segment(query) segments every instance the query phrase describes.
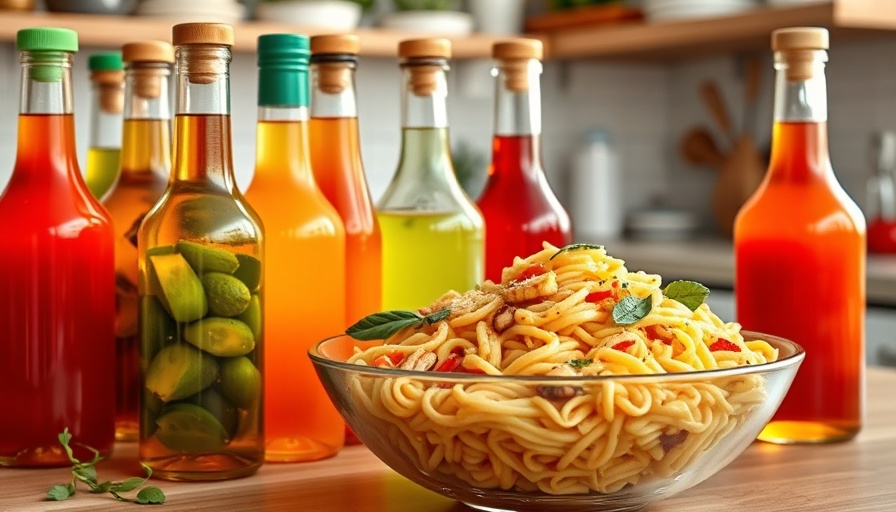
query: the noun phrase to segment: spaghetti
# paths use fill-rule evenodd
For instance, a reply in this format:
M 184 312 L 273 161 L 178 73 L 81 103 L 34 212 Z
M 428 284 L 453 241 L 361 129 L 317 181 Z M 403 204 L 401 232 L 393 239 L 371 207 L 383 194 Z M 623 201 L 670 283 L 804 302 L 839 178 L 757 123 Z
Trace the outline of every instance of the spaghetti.
M 419 313 L 428 314 L 448 308 L 447 317 L 432 324 L 402 329 L 379 345 L 354 353 L 349 363 L 437 372 L 461 372 L 500 376 L 543 376 L 538 384 L 497 379 L 447 385 L 406 375 L 353 380 L 353 396 L 370 414 L 390 423 L 390 441 L 416 457 L 425 471 L 448 473 L 478 488 L 518 489 L 559 495 L 594 492 L 611 493 L 651 476 L 667 476 L 679 473 L 743 421 L 766 397 L 762 378 L 755 376 L 704 377 L 674 383 L 578 378 L 582 376 L 649 375 L 698 371 L 759 364 L 776 360 L 778 352 L 765 341 L 745 341 L 737 323 L 724 323 L 703 303 L 691 304 L 693 297 L 662 290 L 660 276 L 628 271 L 622 262 L 596 246 L 557 248 L 545 243 L 543 250 L 504 269 L 501 283 L 487 282 L 464 294 L 450 292 Z

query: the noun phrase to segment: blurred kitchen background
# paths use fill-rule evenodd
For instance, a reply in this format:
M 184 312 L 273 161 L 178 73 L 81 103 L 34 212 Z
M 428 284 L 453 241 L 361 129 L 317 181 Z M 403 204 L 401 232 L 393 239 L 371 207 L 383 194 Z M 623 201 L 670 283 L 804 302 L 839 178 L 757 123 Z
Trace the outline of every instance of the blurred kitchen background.
M 364 54 L 365 35 L 388 30 L 415 34 L 451 32 L 457 41 L 472 33 L 463 48 L 481 58 L 455 58 L 449 84 L 449 118 L 452 140 L 473 196 L 480 188 L 489 158 L 493 119 L 493 87 L 488 56 L 489 38 L 535 29 L 544 34 L 577 33 L 577 44 L 566 47 L 566 57 L 546 59 L 542 81 L 544 163 L 550 180 L 580 229 L 592 222 L 584 217 L 595 205 L 573 203 L 571 181 L 581 189 L 582 165 L 601 173 L 618 173 L 619 194 L 593 194 L 616 212 L 625 231 L 618 237 L 577 233 L 578 240 L 601 243 L 632 268 L 663 274 L 665 278 L 697 279 L 712 287 L 711 304 L 723 318 L 734 319 L 731 245 L 711 208 L 717 180 L 733 142 L 709 107 L 713 86 L 720 96 L 733 133 L 750 133 L 762 158 L 768 147 L 772 117 L 773 71 L 768 31 L 751 32 L 750 26 L 793 25 L 838 25 L 841 6 L 859 15 L 881 12 L 858 21 L 863 30 L 833 30 L 828 77 L 830 151 L 837 178 L 860 206 L 867 206 L 867 184 L 874 173 L 872 140 L 882 131 L 896 131 L 896 2 L 889 0 L 655 0 L 630 1 L 556 0 L 357 0 L 348 14 L 319 14 L 293 10 L 307 0 L 237 3 L 233 0 L 0 0 L 0 6 L 19 6 L 36 11 L 0 10 L 0 190 L 5 186 L 14 162 L 20 72 L 13 34 L 22 26 L 51 25 L 60 18 L 42 18 L 46 9 L 69 11 L 97 10 L 158 19 L 150 34 L 128 33 L 130 41 L 170 34 L 170 25 L 180 21 L 223 21 L 235 23 L 238 40 L 241 29 L 260 23 L 296 23 L 296 27 L 334 23 L 332 31 L 345 31 L 360 23 Z M 361 58 L 357 74 L 362 152 L 373 199 L 384 191 L 396 167 L 399 149 L 399 105 L 400 76 L 396 59 L 379 50 Z M 234 161 L 238 184 L 244 190 L 254 168 L 257 70 L 253 48 L 236 48 L 231 70 Z M 868 361 L 896 365 L 896 258 L 896 254 L 869 258 Z M 73 69 L 78 148 L 83 168 L 87 148 L 91 102 L 87 57 L 92 53 L 111 49 L 83 43 Z M 407 13 L 422 8 L 453 11 L 452 16 L 418 27 Z M 582 152 L 589 141 L 608 146 L 616 157 Z M 507 3 L 517 14 L 481 13 L 487 8 Z M 663 35 L 659 42 L 650 43 L 652 28 Z M 690 42 L 696 30 L 711 34 Z M 745 36 L 732 38 L 726 31 L 743 31 Z M 64 21 L 85 21 L 81 16 L 69 15 Z M 703 128 L 702 137 L 692 135 L 695 128 Z M 606 189 L 614 180 L 598 181 Z M 682 141 L 690 134 L 687 153 Z

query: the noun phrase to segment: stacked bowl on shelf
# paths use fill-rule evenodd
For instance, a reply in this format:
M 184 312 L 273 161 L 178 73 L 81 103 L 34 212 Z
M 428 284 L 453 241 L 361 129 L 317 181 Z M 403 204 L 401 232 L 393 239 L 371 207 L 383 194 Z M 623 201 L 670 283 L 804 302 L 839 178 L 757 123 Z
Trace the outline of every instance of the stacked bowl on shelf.
M 758 0 L 644 0 L 643 8 L 646 18 L 652 21 L 674 20 L 691 19 L 735 14 L 758 7 L 760 3 Z
M 235 0 L 141 0 L 135 12 L 137 15 L 170 18 L 180 23 L 185 22 L 208 22 L 235 23 L 246 17 L 246 7 Z

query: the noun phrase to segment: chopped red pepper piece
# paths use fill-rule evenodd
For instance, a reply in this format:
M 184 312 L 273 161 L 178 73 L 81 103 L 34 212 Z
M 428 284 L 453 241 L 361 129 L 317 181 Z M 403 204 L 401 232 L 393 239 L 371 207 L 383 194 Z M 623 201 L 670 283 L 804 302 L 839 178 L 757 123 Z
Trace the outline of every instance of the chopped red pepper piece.
M 658 340 L 668 345 L 671 344 L 673 337 L 667 334 L 667 329 L 663 328 L 658 325 L 651 325 L 644 328 L 645 333 L 649 339 L 654 340 Z
M 635 344 L 635 342 L 631 340 L 627 340 L 629 341 L 623 341 L 616 344 L 611 347 L 611 348 L 624 352 L 629 348 Z
M 712 352 L 719 351 L 723 351 L 742 352 L 739 346 L 727 340 L 720 338 L 709 346 L 709 350 Z
M 513 282 L 521 282 L 536 276 L 542 275 L 548 272 L 542 263 L 537 263 L 532 265 L 531 265 L 520 273 L 517 277 L 513 279 Z
M 393 353 L 382 355 L 374 359 L 373 366 L 381 367 L 386 366 L 392 367 L 396 367 L 405 359 L 405 355 L 399 352 L 393 352 Z
M 614 296 L 613 290 L 600 290 L 591 293 L 586 296 L 585 299 L 586 302 L 597 303 L 605 299 L 610 298 Z
M 461 360 L 460 356 L 452 352 L 439 366 L 435 368 L 435 371 L 440 372 L 451 372 L 455 370 L 460 366 Z

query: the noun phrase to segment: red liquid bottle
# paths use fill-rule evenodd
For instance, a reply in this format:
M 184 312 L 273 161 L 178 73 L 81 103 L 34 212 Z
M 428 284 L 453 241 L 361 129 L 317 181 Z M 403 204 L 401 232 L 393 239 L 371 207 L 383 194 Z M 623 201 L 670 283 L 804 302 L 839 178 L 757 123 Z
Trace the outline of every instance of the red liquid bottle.
M 16 162 L 10 182 L 0 198 L 0 222 L 4 226 L 0 256 L 0 392 L 6 409 L 0 422 L 0 466 L 45 466 L 70 464 L 56 436 L 68 427 L 75 456 L 85 461 L 93 455 L 82 446 L 89 445 L 104 455 L 110 452 L 114 438 L 115 401 L 114 340 L 115 301 L 112 224 L 106 212 L 92 196 L 82 179 L 76 157 L 70 65 L 78 46 L 76 33 L 68 29 L 39 28 L 20 30 L 17 36 L 23 75 Z
M 816 28 L 795 28 L 778 30 L 772 35 L 777 73 L 771 162 L 763 182 L 737 215 L 734 230 L 737 318 L 744 328 L 789 338 L 804 347 L 807 355 L 777 413 L 758 438 L 777 443 L 821 443 L 853 438 L 861 428 L 864 402 L 865 270 L 866 231 L 862 214 L 837 181 L 829 159 L 827 136 L 827 107 L 824 63 L 827 59 L 828 31 Z
M 497 61 L 495 127 L 492 162 L 486 184 L 478 203 L 486 224 L 486 278 L 500 283 L 503 268 L 512 265 L 515 256 L 525 257 L 542 249 L 542 243 L 546 241 L 559 247 L 572 242 L 571 222 L 568 215 L 551 189 L 543 170 L 541 152 L 541 114 L 539 77 L 541 72 L 542 44 L 536 40 L 519 39 L 495 44 L 492 55 Z

